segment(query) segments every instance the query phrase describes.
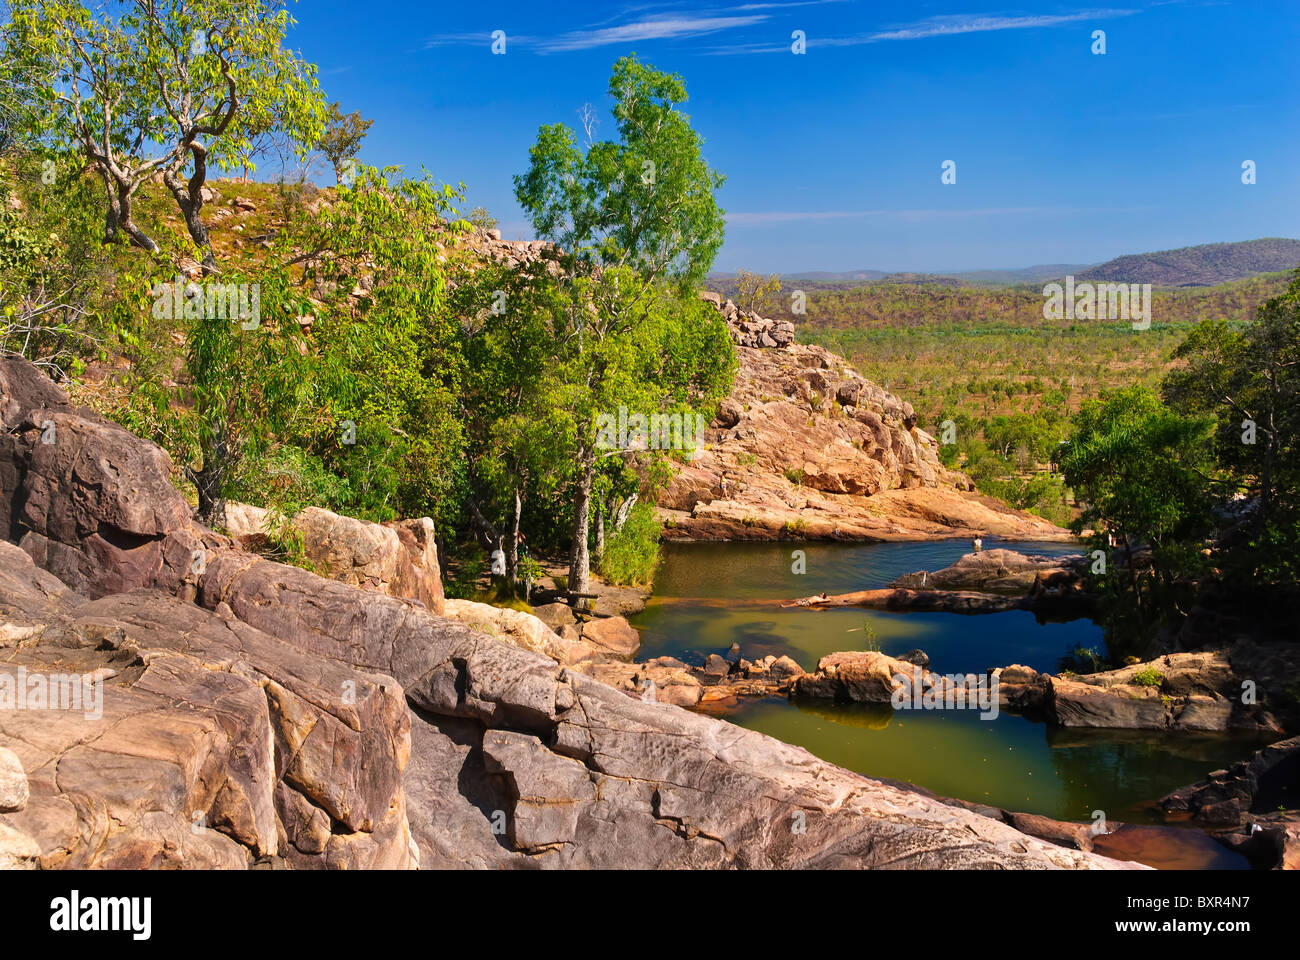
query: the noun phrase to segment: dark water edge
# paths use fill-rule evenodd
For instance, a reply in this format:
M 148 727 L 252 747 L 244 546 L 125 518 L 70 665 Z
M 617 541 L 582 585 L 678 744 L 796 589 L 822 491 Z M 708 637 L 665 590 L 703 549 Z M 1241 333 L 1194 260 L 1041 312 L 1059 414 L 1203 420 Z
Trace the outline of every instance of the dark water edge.
M 1262 741 L 1230 735 L 1056 729 L 1005 711 L 989 720 L 972 711 L 894 711 L 887 706 L 773 698 L 743 701 L 721 717 L 803 748 L 821 758 L 866 776 L 906 781 L 945 796 L 1068 821 L 1089 822 L 1102 810 L 1108 822 L 1131 825 L 1096 842 L 1098 852 L 1166 867 L 1246 868 L 1246 861 L 1192 828 L 1167 826 L 1152 801 L 1219 768 L 1249 756 Z M 630 620 L 642 633 L 641 659 L 667 654 L 694 663 L 711 653 L 725 654 L 735 642 L 744 658 L 788 654 L 809 670 L 827 653 L 866 648 L 872 636 L 879 650 L 892 656 L 920 647 L 938 673 L 976 672 L 1013 663 L 1056 672 L 1060 658 L 1078 646 L 1104 648 L 1101 628 L 1090 621 L 1042 622 L 1024 611 L 974 616 L 939 613 L 889 613 L 852 609 L 825 610 L 779 609 L 781 599 L 879 587 L 903 573 L 946 566 L 970 550 L 965 540 L 920 543 L 858 544 L 736 543 L 668 544 L 647 609 Z M 1055 543 L 1000 543 L 987 538 L 985 544 L 1050 555 L 1078 552 L 1077 546 Z M 791 573 L 793 550 L 804 550 L 805 575 Z

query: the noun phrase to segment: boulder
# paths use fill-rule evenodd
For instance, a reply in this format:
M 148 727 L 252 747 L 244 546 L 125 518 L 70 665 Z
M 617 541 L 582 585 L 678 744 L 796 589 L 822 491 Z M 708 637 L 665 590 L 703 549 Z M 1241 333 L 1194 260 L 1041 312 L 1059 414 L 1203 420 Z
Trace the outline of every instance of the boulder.
M 634 655 L 640 644 L 640 635 L 622 615 L 589 619 L 583 624 L 581 636 L 583 640 L 618 656 L 629 657 Z
M 519 647 L 548 657 L 568 666 L 573 666 L 603 656 L 604 649 L 575 637 L 571 638 L 558 634 L 537 617 L 522 611 L 465 600 L 449 599 L 445 601 L 445 615 L 449 618 Z
M 1206 779 L 1172 792 L 1159 801 L 1160 808 L 1169 813 L 1185 813 L 1206 824 L 1237 826 L 1249 815 L 1276 811 L 1283 806 L 1295 807 L 1300 800 L 1300 737 L 1293 737 L 1264 747 L 1247 760 L 1238 762 L 1228 769 L 1211 772 Z
M 866 652 L 837 652 L 819 659 L 816 673 L 800 676 L 795 682 L 793 693 L 797 696 L 871 703 L 889 703 L 896 687 L 894 678 L 899 675 L 912 677 L 915 666 L 874 651 Z
M 1241 703 L 1242 678 L 1236 676 L 1226 650 L 1169 654 L 1150 661 L 1100 673 L 1066 677 L 1047 676 L 1044 703 L 1050 719 L 1062 726 L 1140 729 L 1175 729 L 1191 731 L 1223 731 L 1229 729 L 1271 729 L 1271 719 L 1259 706 Z M 1153 676 L 1160 681 L 1154 685 L 1137 682 L 1142 674 Z
M 27 776 L 17 755 L 7 748 L 0 747 L 0 813 L 8 813 L 20 811 L 26 806 L 30 795 Z
M 949 567 L 936 571 L 919 571 L 898 578 L 888 586 L 913 589 L 950 590 L 968 590 L 1020 596 L 1028 595 L 1038 582 L 1063 574 L 1080 583 L 1084 560 L 1083 556 L 1055 557 L 1027 555 L 1011 550 L 997 548 L 975 553 L 966 554 Z

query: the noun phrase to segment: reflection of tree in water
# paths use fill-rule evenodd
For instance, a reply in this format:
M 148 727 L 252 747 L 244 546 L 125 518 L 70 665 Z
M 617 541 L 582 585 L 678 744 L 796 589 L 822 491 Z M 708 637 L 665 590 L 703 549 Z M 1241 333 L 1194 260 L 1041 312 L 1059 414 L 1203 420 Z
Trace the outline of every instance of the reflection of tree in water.
M 1148 822 L 1160 819 L 1150 804 L 1177 786 L 1202 780 L 1211 770 L 1250 756 L 1254 742 L 1242 738 L 1196 734 L 1162 735 L 1152 731 L 1126 730 L 1085 730 L 1047 727 L 1046 734 L 1051 760 L 1070 809 L 1079 810 L 1081 818 L 1089 816 L 1092 809 L 1104 809 L 1109 819 Z
M 860 703 L 840 704 L 818 700 L 791 700 L 800 711 L 842 726 L 879 730 L 887 728 L 895 713 L 889 704 Z
M 732 632 L 734 641 L 739 644 L 741 657 L 754 661 L 769 655 L 777 656 L 788 655 L 797 661 L 801 659 L 801 652 L 777 631 L 776 621 L 765 621 L 750 621 L 736 627 Z

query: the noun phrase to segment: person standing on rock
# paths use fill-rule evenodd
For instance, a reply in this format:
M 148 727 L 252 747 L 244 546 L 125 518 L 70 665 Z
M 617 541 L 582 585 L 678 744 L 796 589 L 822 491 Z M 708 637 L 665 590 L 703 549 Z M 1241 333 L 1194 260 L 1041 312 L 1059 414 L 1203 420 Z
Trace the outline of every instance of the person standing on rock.
M 982 549 L 982 539 L 977 536 L 973 541 L 973 549 L 976 554 L 980 553 Z

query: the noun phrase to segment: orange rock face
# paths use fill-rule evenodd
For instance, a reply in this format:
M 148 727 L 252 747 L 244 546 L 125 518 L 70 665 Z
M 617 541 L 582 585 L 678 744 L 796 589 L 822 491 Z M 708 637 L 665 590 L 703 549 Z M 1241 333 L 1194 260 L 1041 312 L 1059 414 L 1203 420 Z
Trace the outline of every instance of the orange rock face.
M 735 385 L 690 463 L 680 470 L 658 500 L 668 538 L 706 540 L 834 539 L 841 540 L 916 540 L 988 534 L 1031 539 L 1067 539 L 1070 534 L 1048 522 L 973 492 L 971 479 L 940 464 L 936 439 L 918 427 L 912 406 L 863 377 L 840 357 L 818 346 L 795 344 L 788 326 L 737 310 L 731 302 L 706 294 L 728 321 L 740 363 Z

